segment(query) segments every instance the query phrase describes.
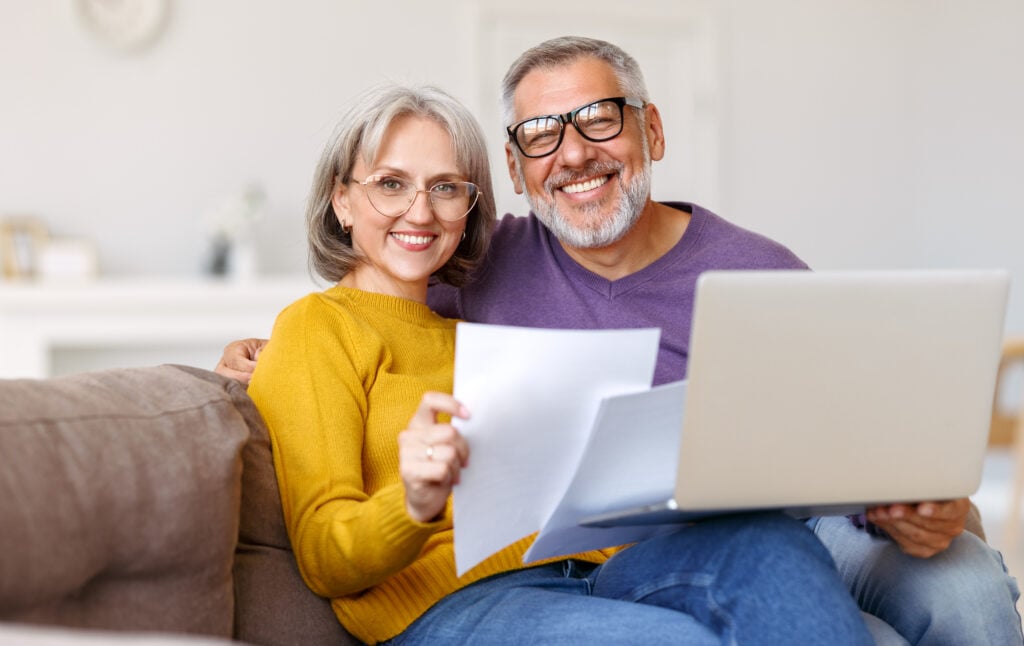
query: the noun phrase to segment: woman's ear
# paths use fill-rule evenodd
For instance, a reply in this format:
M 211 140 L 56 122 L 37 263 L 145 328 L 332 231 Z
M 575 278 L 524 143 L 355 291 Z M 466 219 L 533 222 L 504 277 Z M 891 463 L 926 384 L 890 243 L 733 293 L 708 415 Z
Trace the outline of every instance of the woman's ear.
M 339 183 L 334 188 L 331 202 L 335 215 L 343 229 L 347 230 L 351 227 L 352 219 L 350 216 L 350 205 L 349 207 L 350 193 L 345 184 Z

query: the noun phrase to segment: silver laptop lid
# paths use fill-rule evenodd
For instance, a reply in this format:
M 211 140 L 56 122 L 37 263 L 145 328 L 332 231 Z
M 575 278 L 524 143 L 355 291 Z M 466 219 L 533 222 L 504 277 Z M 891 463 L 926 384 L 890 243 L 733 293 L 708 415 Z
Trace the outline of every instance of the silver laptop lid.
M 699 278 L 689 358 L 689 385 L 681 439 L 676 501 L 683 509 L 716 509 L 904 501 L 964 497 L 976 491 L 980 479 L 1003 329 L 1010 276 L 1004 271 L 941 271 L 812 272 L 808 271 L 710 272 Z

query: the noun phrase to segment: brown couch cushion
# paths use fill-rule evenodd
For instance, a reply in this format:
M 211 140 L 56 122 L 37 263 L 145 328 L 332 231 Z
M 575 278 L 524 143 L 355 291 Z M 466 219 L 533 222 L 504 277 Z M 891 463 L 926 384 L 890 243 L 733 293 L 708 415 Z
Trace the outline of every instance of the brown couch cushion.
M 237 639 L 267 646 L 290 646 L 296 644 L 312 646 L 342 646 L 359 643 L 346 632 L 338 621 L 327 600 L 316 595 L 306 586 L 299 573 L 284 523 L 268 432 L 253 403 L 248 399 L 239 406 L 240 413 L 251 419 L 252 437 L 243 452 L 243 485 L 239 540 L 234 567 L 236 604 L 235 635 Z
M 240 498 L 241 452 L 250 432 L 236 405 L 248 399 L 240 388 L 207 371 L 161 366 L 92 372 L 45 380 L 0 380 L 0 619 L 74 627 L 185 632 L 228 637 L 232 635 L 233 595 L 231 572 Z

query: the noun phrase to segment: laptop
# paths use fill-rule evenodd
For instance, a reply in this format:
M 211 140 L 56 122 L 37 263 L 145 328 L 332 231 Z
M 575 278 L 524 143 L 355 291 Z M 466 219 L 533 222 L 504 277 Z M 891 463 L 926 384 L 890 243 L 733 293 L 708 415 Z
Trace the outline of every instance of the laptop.
M 758 510 L 781 510 L 797 517 L 858 513 L 870 505 L 960 498 L 973 494 L 980 484 L 1003 334 L 1010 275 L 1002 270 L 902 270 L 898 271 L 723 271 L 704 273 L 698 280 L 694 307 L 686 395 L 674 487 L 658 500 L 581 519 L 585 526 L 639 525 L 691 520 L 706 516 Z

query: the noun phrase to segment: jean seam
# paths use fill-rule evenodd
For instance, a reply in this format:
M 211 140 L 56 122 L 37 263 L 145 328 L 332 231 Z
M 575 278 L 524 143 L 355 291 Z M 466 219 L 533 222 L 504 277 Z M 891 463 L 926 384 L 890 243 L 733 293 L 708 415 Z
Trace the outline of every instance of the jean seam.
M 736 645 L 735 628 L 731 616 L 721 604 L 715 599 L 712 589 L 716 577 L 709 573 L 681 572 L 662 576 L 657 579 L 635 587 L 630 590 L 630 594 L 619 597 L 624 601 L 639 603 L 644 603 L 644 599 L 669 589 L 683 587 L 701 589 L 704 593 L 704 599 L 708 613 L 722 629 L 720 635 L 724 644 Z M 694 614 L 687 610 L 683 610 L 689 614 Z

